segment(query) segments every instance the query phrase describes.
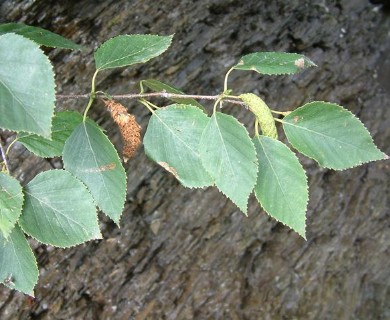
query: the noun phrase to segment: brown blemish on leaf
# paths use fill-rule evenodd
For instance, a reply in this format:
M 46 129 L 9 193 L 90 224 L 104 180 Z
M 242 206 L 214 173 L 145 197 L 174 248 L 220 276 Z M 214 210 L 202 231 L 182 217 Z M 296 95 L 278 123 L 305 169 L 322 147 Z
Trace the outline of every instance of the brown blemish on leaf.
M 15 286 L 14 282 L 14 278 L 13 278 L 12 274 L 8 275 L 2 282 L 6 285 L 11 286 Z
M 115 169 L 116 165 L 115 163 L 109 163 L 109 164 L 101 166 L 98 168 L 100 172 L 101 171 L 106 171 Z
M 166 170 L 174 175 L 176 179 L 179 179 L 177 172 L 173 167 L 170 167 L 168 163 L 164 162 L 158 162 L 158 164 L 164 168 Z
M 304 65 L 305 67 L 304 62 L 305 62 L 303 58 L 302 58 L 295 60 L 294 64 L 300 69 L 304 69 Z
M 124 145 L 123 146 L 122 153 L 124 162 L 126 162 L 135 155 L 136 151 L 141 143 L 141 126 L 137 122 L 134 116 L 128 113 L 125 107 L 119 103 L 118 103 L 113 100 L 104 100 L 105 105 L 111 113 L 112 118 L 117 124 L 121 133 L 123 140 Z
M 298 116 L 294 116 L 294 118 L 293 119 L 296 124 L 299 120 L 301 118 Z
M 115 169 L 116 165 L 115 163 L 111 163 L 97 167 L 93 168 L 91 168 L 83 170 L 85 172 L 91 173 L 102 172 L 111 170 Z

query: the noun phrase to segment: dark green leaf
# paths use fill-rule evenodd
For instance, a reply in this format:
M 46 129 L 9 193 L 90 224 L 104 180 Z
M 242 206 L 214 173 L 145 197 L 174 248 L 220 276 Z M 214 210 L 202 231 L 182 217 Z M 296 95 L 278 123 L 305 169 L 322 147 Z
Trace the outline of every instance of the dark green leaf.
M 60 48 L 78 50 L 82 49 L 82 47 L 67 39 L 59 35 L 47 30 L 37 27 L 29 26 L 22 23 L 8 23 L 0 25 L 0 35 L 8 33 L 14 33 L 25 37 L 37 43 L 37 44 L 49 47 L 56 47 Z
M 150 120 L 144 139 L 145 152 L 148 156 L 174 175 L 185 187 L 204 187 L 212 184 L 212 179 L 204 168 L 201 162 L 198 148 L 202 133 L 208 122 L 208 117 L 199 109 L 195 107 L 186 105 L 172 105 L 165 108 L 162 108 L 154 112 Z
M 237 64 L 232 68 L 239 70 L 252 70 L 262 74 L 272 75 L 289 74 L 293 74 L 299 71 L 308 67 L 316 66 L 312 61 L 303 55 L 294 53 L 274 52 L 257 52 L 259 53 L 254 53 L 243 56 Z
M 256 136 L 253 140 L 257 153 L 259 168 L 255 189 L 255 194 L 258 200 L 266 212 L 277 220 L 288 226 L 305 238 L 305 216 L 308 199 L 308 192 L 307 179 L 305 173 L 296 156 L 288 147 L 278 140 L 263 136 Z
M 0 281 L 9 288 L 18 290 L 31 296 L 34 296 L 33 289 L 38 279 L 38 270 L 36 260 L 34 255 L 24 235 L 19 226 L 16 225 L 7 239 L 0 234 Z
M 102 70 L 112 68 L 128 66 L 149 61 L 149 60 L 162 54 L 170 46 L 173 36 L 141 35 L 121 35 L 108 40 L 95 51 L 95 61 L 97 70 Z
M 203 165 L 213 179 L 218 189 L 228 197 L 246 214 L 247 212 L 247 204 L 249 196 L 255 186 L 257 173 L 257 161 L 255 148 L 244 126 L 237 121 L 234 117 L 218 112 L 211 117 L 203 133 L 200 143 L 200 154 Z
M 47 138 L 51 137 L 51 121 L 54 109 L 55 91 L 54 74 L 50 63 L 37 44 L 21 36 L 14 34 L 4 34 L 0 38 L 0 127 L 15 131 L 24 131 L 38 134 Z
M 369 133 L 361 122 L 349 111 L 336 104 L 316 101 L 307 104 L 295 110 L 283 119 L 283 127 L 287 137 L 292 146 L 305 155 L 316 160 L 321 166 L 338 170 L 349 168 L 371 161 L 385 159 L 388 157 L 376 147 Z
M 68 172 L 64 170 L 50 170 L 39 174 L 25 186 L 25 202 L 22 214 L 19 220 L 19 224 L 26 233 L 43 243 L 61 247 L 68 247 L 83 243 L 89 240 L 101 238 L 100 232 L 97 220 L 97 212 L 92 197 L 83 183 L 73 176 Z
M 61 156 L 65 142 L 71 134 L 77 125 L 81 123 L 83 118 L 81 114 L 77 112 L 66 111 L 56 113 L 53 119 L 52 136 L 51 140 L 44 138 L 34 134 L 30 134 L 22 132 L 18 134 L 18 141 L 22 143 L 28 150 L 41 157 L 52 157 Z
M 87 119 L 87 121 L 80 124 L 73 132 L 66 142 L 63 153 L 64 167 L 86 184 L 99 208 L 118 224 L 124 205 L 126 194 L 126 174 L 118 155 L 113 145 L 99 127 L 91 120 Z
M 9 234 L 14 227 L 22 211 L 23 201 L 23 197 L 22 188 L 20 184 L 16 179 L 12 177 L 7 174 L 0 172 L 0 237 L 2 234 L 3 237 L 8 238 Z

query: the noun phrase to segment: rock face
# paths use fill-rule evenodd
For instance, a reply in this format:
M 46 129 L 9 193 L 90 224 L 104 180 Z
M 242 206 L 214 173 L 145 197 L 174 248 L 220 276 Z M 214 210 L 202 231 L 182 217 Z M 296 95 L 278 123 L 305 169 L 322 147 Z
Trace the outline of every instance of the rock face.
M 311 160 L 300 158 L 309 176 L 310 199 L 307 217 L 307 242 L 267 216 L 253 198 L 250 202 L 248 219 L 216 189 L 192 190 L 182 188 L 174 177 L 147 159 L 142 150 L 127 163 L 128 181 L 127 202 L 119 229 L 101 214 L 104 239 L 66 250 L 36 245 L 35 252 L 39 260 L 40 276 L 34 300 L 0 287 L 0 319 L 390 319 L 390 246 L 389 161 L 380 161 L 342 172 L 321 169 Z M 266 1 L 205 0 L 199 1 L 46 1 L 22 1 L 4 0 L 0 6 L 0 22 L 19 21 L 49 29 L 88 47 L 85 51 L 73 53 L 62 50 L 46 50 L 55 66 L 58 93 L 87 93 L 94 70 L 93 49 L 107 39 L 118 34 L 135 33 L 176 34 L 170 50 L 151 62 L 130 68 L 103 72 L 99 75 L 97 87 L 112 94 L 138 92 L 138 80 L 152 78 L 165 81 L 193 94 L 216 94 L 222 91 L 224 74 L 242 55 L 256 51 L 286 51 L 304 53 L 320 66 L 291 77 L 263 77 L 253 73 L 234 71 L 228 84 L 236 93 L 253 92 L 261 95 L 272 109 L 289 110 L 312 100 L 324 100 L 339 103 L 361 118 L 381 149 L 389 155 L 390 124 L 389 53 L 390 18 L 382 8 L 366 0 Z M 39 171 L 60 165 L 54 160 L 39 160 L 17 145 L 10 154 L 14 174 L 25 184 Z M 103 126 L 115 144 L 120 145 L 120 135 L 102 104 L 95 104 L 91 116 Z M 122 101 L 135 116 L 145 132 L 149 116 L 147 110 L 135 101 Z M 245 110 L 227 106 L 223 111 L 235 115 L 252 131 L 252 117 Z M 86 100 L 58 100 L 57 108 L 83 110 Z M 211 110 L 212 104 L 205 102 L 206 109 Z

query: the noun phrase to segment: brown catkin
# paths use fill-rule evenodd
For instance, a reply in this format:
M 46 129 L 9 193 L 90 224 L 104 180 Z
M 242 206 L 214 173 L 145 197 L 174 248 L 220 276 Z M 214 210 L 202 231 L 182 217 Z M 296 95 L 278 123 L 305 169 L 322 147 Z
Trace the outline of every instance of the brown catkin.
M 141 126 L 137 122 L 134 116 L 128 113 L 126 108 L 121 104 L 112 100 L 104 100 L 105 105 L 110 112 L 113 119 L 117 124 L 121 133 L 123 140 L 123 146 L 122 153 L 124 162 L 126 162 L 135 155 L 136 151 L 141 143 Z

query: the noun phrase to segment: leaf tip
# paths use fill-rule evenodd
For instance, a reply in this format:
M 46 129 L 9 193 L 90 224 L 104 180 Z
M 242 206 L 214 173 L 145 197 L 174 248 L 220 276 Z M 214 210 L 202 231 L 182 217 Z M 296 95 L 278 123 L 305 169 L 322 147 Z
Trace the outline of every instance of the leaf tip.
M 292 228 L 293 232 L 294 231 L 306 241 L 307 241 L 306 230 L 306 223 L 307 219 L 306 217 L 306 213 L 305 211 L 305 216 L 303 228 Z
M 311 60 L 307 58 L 307 60 L 306 60 L 308 63 L 308 67 L 318 67 L 318 65 Z
M 34 290 L 30 291 L 32 292 L 26 292 L 28 296 L 29 295 L 31 298 L 35 298 Z

